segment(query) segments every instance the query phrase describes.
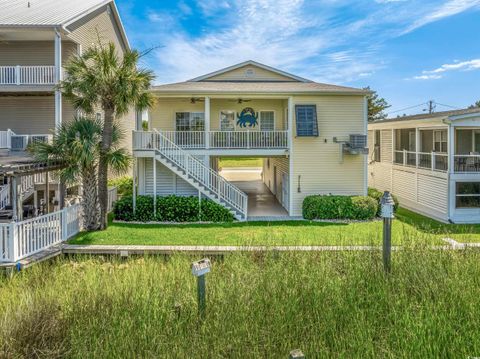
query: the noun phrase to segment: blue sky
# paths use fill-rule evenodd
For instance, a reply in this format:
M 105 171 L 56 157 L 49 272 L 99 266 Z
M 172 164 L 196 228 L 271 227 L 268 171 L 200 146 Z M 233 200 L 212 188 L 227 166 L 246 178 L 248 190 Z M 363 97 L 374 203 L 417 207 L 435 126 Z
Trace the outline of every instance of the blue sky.
M 480 0 L 210 0 L 153 1 L 149 0 L 116 0 L 132 46 L 140 50 L 155 47 L 154 51 L 143 59 L 144 64 L 155 71 L 158 83 L 182 81 L 250 59 L 317 81 L 357 87 L 371 86 L 393 106 L 389 110 L 392 115 L 421 112 L 425 105 L 399 112 L 394 112 L 433 99 L 438 103 L 456 107 L 465 107 L 480 99 Z M 437 111 L 450 109 L 437 105 Z

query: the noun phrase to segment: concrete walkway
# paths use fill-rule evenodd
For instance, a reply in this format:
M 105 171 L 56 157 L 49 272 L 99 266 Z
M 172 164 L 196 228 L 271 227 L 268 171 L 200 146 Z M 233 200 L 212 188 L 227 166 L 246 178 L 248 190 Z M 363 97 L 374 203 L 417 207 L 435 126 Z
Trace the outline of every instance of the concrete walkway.
M 259 217 L 263 218 L 267 217 L 283 217 L 284 219 L 288 217 L 288 213 L 282 206 L 261 179 L 262 170 L 258 168 L 225 168 L 220 171 L 220 175 L 230 182 L 231 182 L 248 195 L 248 219 L 253 220 L 258 219 L 254 217 Z

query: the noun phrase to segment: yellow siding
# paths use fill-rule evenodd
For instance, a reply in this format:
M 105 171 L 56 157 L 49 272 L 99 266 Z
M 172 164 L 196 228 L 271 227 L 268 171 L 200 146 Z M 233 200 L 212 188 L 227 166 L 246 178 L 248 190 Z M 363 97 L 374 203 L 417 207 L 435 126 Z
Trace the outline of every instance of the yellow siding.
M 293 147 L 291 151 L 292 165 L 290 178 L 293 190 L 292 197 L 292 211 L 291 216 L 301 216 L 303 199 L 308 195 L 321 194 L 362 195 L 364 191 L 364 155 L 345 155 L 341 164 L 339 144 L 333 142 L 333 136 L 340 140 L 348 140 L 349 134 L 364 134 L 364 99 L 360 96 L 320 96 L 316 97 L 293 97 L 294 104 L 315 104 L 317 108 L 317 115 L 319 130 L 319 137 L 301 137 L 295 138 L 295 119 L 293 125 Z
M 291 78 L 256 66 L 248 65 L 243 67 L 233 70 L 205 79 L 205 81 L 297 81 Z M 251 68 L 254 72 L 253 76 L 246 76 L 246 70 Z
M 16 41 L 0 42 L 0 66 L 14 66 L 12 65 L 29 66 L 39 65 L 54 66 L 54 40 L 50 41 Z M 64 64 L 72 53 L 76 53 L 76 44 L 68 41 L 62 41 L 62 60 Z
M 239 114 L 244 108 L 249 107 L 253 108 L 255 112 L 266 111 L 274 111 L 275 121 L 275 130 L 284 130 L 286 122 L 285 113 L 285 105 L 283 100 L 257 100 L 257 99 L 240 104 L 234 99 L 229 100 L 225 99 L 211 99 L 210 104 L 210 118 L 211 116 L 210 131 L 220 130 L 220 111 L 225 110 L 235 111 Z M 149 114 L 151 122 L 151 126 L 160 130 L 171 131 L 175 130 L 175 112 L 205 112 L 205 104 L 202 100 L 192 104 L 190 99 L 178 99 L 158 99 Z M 254 128 L 243 128 L 237 127 L 236 130 L 260 130 L 259 125 Z
M 94 44 L 97 44 L 100 36 L 100 41 L 104 43 L 113 42 L 118 50 L 120 50 L 123 55 L 124 49 L 121 39 L 120 31 L 116 25 L 113 15 L 107 12 L 107 8 L 106 6 L 90 14 L 68 27 L 72 31 L 69 35 L 70 38 L 82 45 L 83 51 Z
M 283 174 L 289 175 L 289 162 L 288 158 L 284 157 L 272 157 L 270 158 L 265 158 L 263 161 L 263 171 L 262 173 L 263 181 L 265 184 L 276 197 L 279 202 L 286 208 L 288 203 L 288 198 L 283 199 L 282 187 L 283 185 Z M 276 187 L 275 184 L 275 178 L 274 171 L 276 167 Z

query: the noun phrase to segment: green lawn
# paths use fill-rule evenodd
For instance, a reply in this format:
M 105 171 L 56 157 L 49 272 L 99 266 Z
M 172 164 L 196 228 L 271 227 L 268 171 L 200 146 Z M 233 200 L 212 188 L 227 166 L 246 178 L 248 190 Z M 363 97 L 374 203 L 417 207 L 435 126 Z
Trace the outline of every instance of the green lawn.
M 237 157 L 223 157 L 219 159 L 219 164 L 220 168 L 231 167 L 262 167 L 263 162 L 262 158 L 257 158 Z
M 480 251 L 435 251 L 412 248 L 392 253 L 392 273 L 385 276 L 382 267 L 381 252 L 267 253 L 236 253 L 212 260 L 212 271 L 207 276 L 207 298 L 206 317 L 203 322 L 197 317 L 196 280 L 191 274 L 190 265 L 197 257 L 182 255 L 108 260 L 103 257 L 60 258 L 33 266 L 10 279 L 0 277 L 0 358 L 286 358 L 291 350 L 300 348 L 308 358 L 471 358 L 480 356 Z
M 335 223 L 300 221 L 287 221 L 285 222 L 258 222 L 219 224 L 160 225 L 111 223 L 107 230 L 100 232 L 82 233 L 70 241 L 71 244 L 98 244 L 127 245 L 132 244 L 155 245 L 306 245 L 381 245 L 382 221 L 343 224 Z M 417 243 L 426 244 L 445 244 L 440 238 L 451 237 L 459 241 L 480 241 L 480 226 L 454 225 L 442 224 L 404 209 L 399 209 L 393 224 L 392 241 L 394 245 Z

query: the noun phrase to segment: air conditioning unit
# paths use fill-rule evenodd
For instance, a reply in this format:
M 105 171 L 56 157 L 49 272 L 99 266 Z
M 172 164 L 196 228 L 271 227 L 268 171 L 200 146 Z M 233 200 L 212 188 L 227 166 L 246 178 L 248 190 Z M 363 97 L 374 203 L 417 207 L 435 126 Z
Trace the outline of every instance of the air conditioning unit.
M 362 134 L 351 134 L 349 137 L 349 141 L 345 143 L 344 142 L 343 151 L 349 154 L 368 154 L 367 140 L 367 136 Z

